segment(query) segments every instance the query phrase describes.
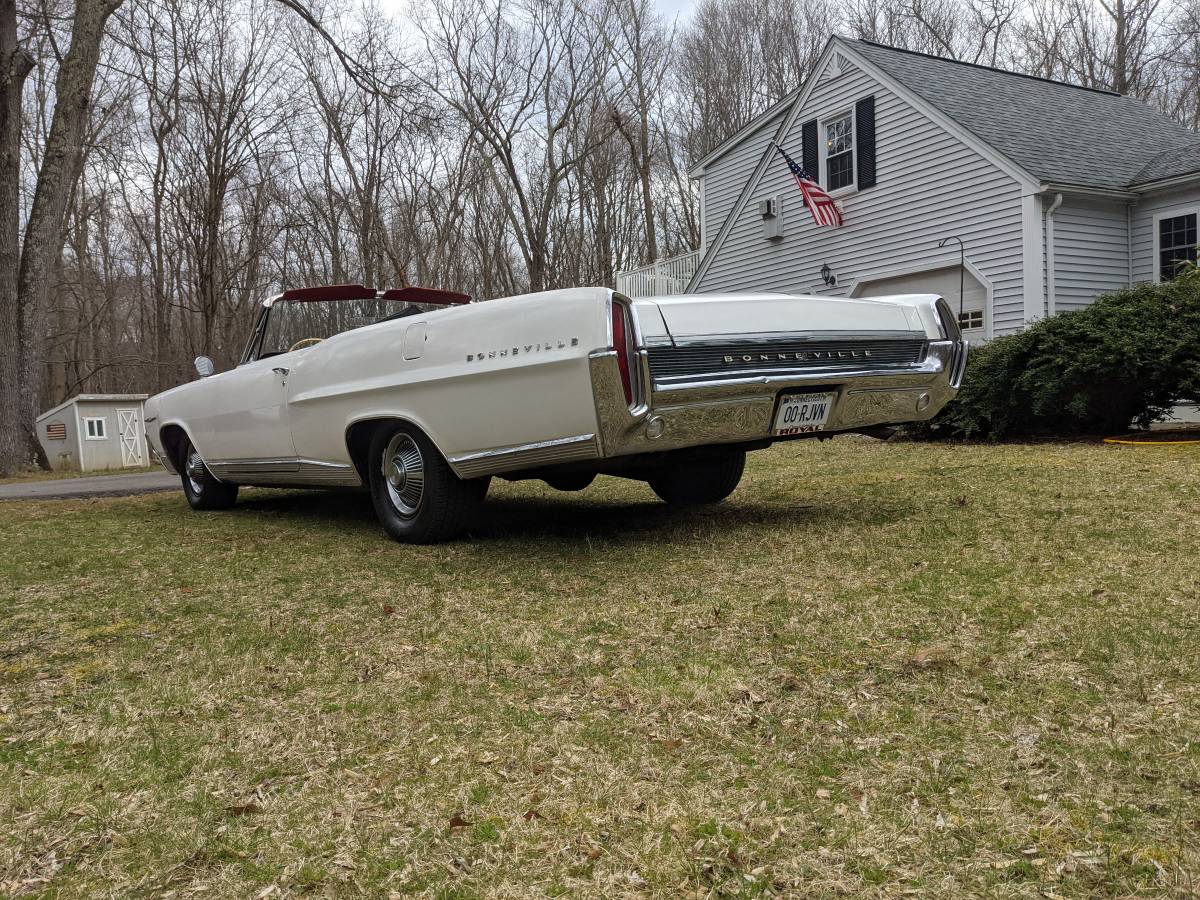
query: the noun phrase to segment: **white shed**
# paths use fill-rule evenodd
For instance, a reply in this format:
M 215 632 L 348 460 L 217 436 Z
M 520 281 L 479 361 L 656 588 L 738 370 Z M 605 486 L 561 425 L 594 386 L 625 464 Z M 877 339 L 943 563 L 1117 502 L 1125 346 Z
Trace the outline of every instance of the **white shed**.
M 36 421 L 37 436 L 52 468 L 89 471 L 141 467 L 149 463 L 144 426 L 143 406 L 148 394 L 80 394 L 42 414 Z

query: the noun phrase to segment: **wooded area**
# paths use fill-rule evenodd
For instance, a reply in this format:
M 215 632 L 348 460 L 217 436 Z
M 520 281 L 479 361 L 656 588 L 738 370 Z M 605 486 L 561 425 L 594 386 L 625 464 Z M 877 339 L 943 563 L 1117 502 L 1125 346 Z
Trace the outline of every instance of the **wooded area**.
M 30 461 L 33 414 L 79 391 L 155 391 L 192 377 L 191 359 L 201 353 L 228 367 L 241 352 L 253 302 L 286 286 L 358 281 L 375 286 L 430 285 L 491 297 L 563 286 L 613 283 L 614 272 L 697 246 L 699 207 L 685 167 L 802 82 L 833 32 L 1117 91 L 1147 99 L 1194 128 L 1200 121 L 1200 0 L 702 0 L 689 20 L 669 23 L 648 0 L 426 0 L 399 14 L 340 0 L 313 7 L 291 0 L 0 0 L 0 473 Z

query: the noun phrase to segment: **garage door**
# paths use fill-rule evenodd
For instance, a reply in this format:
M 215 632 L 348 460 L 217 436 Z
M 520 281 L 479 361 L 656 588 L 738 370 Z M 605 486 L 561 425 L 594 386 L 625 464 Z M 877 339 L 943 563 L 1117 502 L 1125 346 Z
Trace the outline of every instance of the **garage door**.
M 966 337 L 976 341 L 985 337 L 986 308 L 987 292 L 983 284 L 968 271 L 964 273 L 961 309 L 960 313 L 960 269 L 956 267 L 939 269 L 871 281 L 856 286 L 854 297 L 877 297 L 892 294 L 929 293 L 941 295 L 959 317 L 960 325 Z

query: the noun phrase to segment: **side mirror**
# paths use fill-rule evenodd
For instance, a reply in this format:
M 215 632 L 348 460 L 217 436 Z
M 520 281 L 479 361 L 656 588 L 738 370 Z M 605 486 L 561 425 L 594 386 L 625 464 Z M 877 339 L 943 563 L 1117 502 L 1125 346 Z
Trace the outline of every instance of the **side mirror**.
M 194 361 L 194 365 L 201 378 L 206 378 L 212 375 L 216 369 L 211 359 L 205 356 L 199 356 Z

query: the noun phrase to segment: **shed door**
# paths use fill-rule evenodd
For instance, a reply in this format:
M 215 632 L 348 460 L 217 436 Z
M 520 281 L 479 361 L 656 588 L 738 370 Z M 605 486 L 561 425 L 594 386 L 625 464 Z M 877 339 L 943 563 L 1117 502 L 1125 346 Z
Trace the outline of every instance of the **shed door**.
M 117 409 L 116 414 L 122 461 L 122 467 L 141 467 L 145 465 L 145 455 L 143 445 L 143 430 L 141 420 L 140 410 L 136 408 L 129 409 Z
M 964 335 L 972 341 L 977 341 L 986 337 L 987 325 L 987 289 L 970 271 L 963 272 L 961 306 L 960 312 L 960 272 L 958 266 L 949 267 L 870 281 L 857 285 L 854 291 L 855 297 L 878 297 L 897 294 L 930 293 L 942 296 L 959 318 Z

